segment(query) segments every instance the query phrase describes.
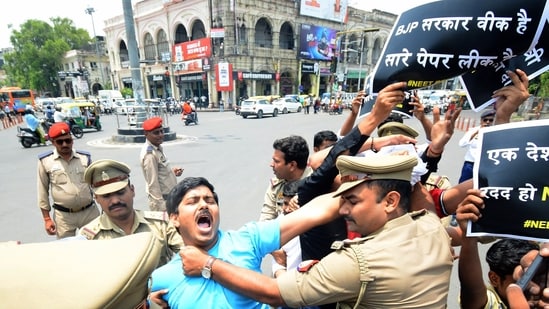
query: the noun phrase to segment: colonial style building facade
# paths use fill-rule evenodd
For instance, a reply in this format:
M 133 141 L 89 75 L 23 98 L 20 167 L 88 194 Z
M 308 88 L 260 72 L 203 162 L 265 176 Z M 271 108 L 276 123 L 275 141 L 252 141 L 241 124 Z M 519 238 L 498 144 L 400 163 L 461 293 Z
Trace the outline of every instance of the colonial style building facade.
M 363 80 L 374 67 L 390 34 L 396 15 L 376 10 L 366 12 L 350 7 L 334 5 L 324 17 L 325 10 L 318 11 L 320 4 L 314 0 L 185 0 L 145 0 L 133 4 L 133 19 L 139 57 L 139 68 L 131 68 L 124 16 L 116 16 L 105 21 L 106 47 L 110 65 L 110 82 L 115 90 L 132 86 L 132 70 L 139 70 L 143 83 L 145 96 L 149 98 L 162 97 L 185 98 L 207 96 L 213 106 L 222 100 L 228 103 L 236 102 L 240 97 L 262 95 L 281 95 L 293 93 L 302 93 L 318 95 L 335 90 L 355 92 L 364 85 Z

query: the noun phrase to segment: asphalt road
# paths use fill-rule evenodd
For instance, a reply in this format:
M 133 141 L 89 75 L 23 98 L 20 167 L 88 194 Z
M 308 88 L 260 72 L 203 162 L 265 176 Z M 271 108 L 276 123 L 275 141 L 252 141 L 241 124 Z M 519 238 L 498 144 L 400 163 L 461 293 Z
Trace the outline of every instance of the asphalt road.
M 328 129 L 336 132 L 349 111 L 341 115 L 295 113 L 260 119 L 244 119 L 229 111 L 223 112 L 199 112 L 199 125 L 184 126 L 178 115 L 170 117 L 168 126 L 180 136 L 177 141 L 165 143 L 165 152 L 172 165 L 184 168 L 183 176 L 203 176 L 210 180 L 215 187 L 220 199 L 221 229 L 236 229 L 247 222 L 258 219 L 268 181 L 274 174 L 269 166 L 272 153 L 272 144 L 275 139 L 293 134 L 301 135 L 306 138 L 311 149 L 313 136 L 318 131 Z M 0 153 L 0 170 L 2 206 L 0 210 L 0 241 L 18 240 L 24 243 L 52 241 L 56 239 L 46 234 L 36 200 L 36 173 L 37 157 L 40 153 L 50 150 L 52 146 L 23 148 L 16 137 L 17 129 L 13 127 L 0 131 L 2 146 Z M 127 163 L 132 168 L 131 179 L 136 188 L 135 209 L 147 209 L 143 175 L 139 163 L 140 144 L 114 144 L 108 141 L 120 124 L 126 123 L 126 118 L 113 115 L 102 116 L 103 131 L 86 133 L 83 138 L 75 141 L 74 148 L 90 151 L 94 160 L 109 158 Z M 446 149 L 438 172 L 449 176 L 452 183 L 457 183 L 465 150 L 458 147 L 457 142 L 464 132 L 457 130 Z M 457 308 L 458 281 L 454 266 L 448 308 Z M 422 133 L 418 120 L 410 119 L 405 122 Z M 465 111 L 461 117 L 478 118 L 473 111 Z M 269 262 L 265 262 L 263 266 L 268 267 Z M 420 137 L 419 142 L 426 142 Z

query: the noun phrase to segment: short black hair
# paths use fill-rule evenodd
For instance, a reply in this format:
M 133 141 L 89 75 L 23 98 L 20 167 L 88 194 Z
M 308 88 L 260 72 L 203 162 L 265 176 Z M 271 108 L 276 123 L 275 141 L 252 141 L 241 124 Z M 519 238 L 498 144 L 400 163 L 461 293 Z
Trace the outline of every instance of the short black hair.
M 319 147 L 320 147 L 325 140 L 334 142 L 334 143 L 338 141 L 338 137 L 337 136 L 333 131 L 329 130 L 325 130 L 317 132 L 314 136 L 313 145 L 313 146 L 318 148 Z
M 495 242 L 488 250 L 486 254 L 486 261 L 491 271 L 495 272 L 499 277 L 503 279 L 508 275 L 512 275 L 516 266 L 520 265 L 520 259 L 527 253 L 532 250 L 539 250 L 539 246 L 533 242 L 525 240 L 507 238 Z
M 284 154 L 284 158 L 286 163 L 293 161 L 297 162 L 297 167 L 301 169 L 306 169 L 307 165 L 309 154 L 308 144 L 304 138 L 300 136 L 296 135 L 292 135 L 287 137 L 275 140 L 273 144 L 273 148 L 280 151 Z
M 295 196 L 298 192 L 300 181 L 292 181 L 284 184 L 283 189 L 283 196 L 286 197 L 291 197 Z
M 178 214 L 178 207 L 185 194 L 189 191 L 195 188 L 200 186 L 204 186 L 208 187 L 213 194 L 216 204 L 219 204 L 218 197 L 213 185 L 206 179 L 202 177 L 186 177 L 181 181 L 173 188 L 171 190 L 166 200 L 166 206 L 168 215 L 174 214 Z

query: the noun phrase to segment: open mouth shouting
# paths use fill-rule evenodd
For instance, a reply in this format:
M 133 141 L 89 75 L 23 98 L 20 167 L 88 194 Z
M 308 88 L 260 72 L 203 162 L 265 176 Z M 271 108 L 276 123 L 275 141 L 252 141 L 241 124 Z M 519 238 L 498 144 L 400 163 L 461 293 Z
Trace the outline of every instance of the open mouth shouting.
M 204 232 L 208 232 L 211 230 L 212 224 L 212 217 L 209 211 L 205 210 L 207 211 L 201 211 L 197 217 L 197 223 L 199 230 L 203 231 Z

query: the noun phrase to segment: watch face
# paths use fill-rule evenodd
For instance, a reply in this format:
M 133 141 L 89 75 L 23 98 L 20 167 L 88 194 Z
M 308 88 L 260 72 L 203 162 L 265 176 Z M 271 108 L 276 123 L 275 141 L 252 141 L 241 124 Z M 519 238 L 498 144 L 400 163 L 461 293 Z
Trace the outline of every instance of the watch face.
M 203 278 L 204 277 L 206 279 L 210 279 L 211 275 L 211 270 L 207 268 L 203 268 L 201 272 Z

